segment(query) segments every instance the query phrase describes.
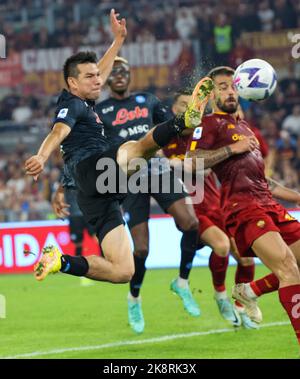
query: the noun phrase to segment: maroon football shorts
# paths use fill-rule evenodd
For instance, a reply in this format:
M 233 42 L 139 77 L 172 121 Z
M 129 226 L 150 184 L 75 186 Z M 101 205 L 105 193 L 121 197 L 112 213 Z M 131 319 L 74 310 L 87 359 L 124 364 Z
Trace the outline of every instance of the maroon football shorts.
M 227 234 L 235 239 L 235 240 L 240 256 L 245 257 L 253 257 L 255 255 L 251 247 L 254 241 L 264 234 L 271 231 L 279 232 L 287 245 L 291 245 L 300 239 L 300 223 L 288 213 L 284 207 L 275 202 L 271 205 L 264 206 L 249 202 L 246 207 L 234 213 L 229 214 L 226 218 L 225 222 Z

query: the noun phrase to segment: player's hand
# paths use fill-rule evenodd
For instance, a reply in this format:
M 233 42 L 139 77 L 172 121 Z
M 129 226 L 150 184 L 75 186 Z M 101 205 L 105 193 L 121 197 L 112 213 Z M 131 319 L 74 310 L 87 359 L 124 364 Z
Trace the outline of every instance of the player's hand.
M 70 214 L 70 212 L 66 209 L 70 207 L 70 205 L 65 202 L 64 194 L 63 189 L 59 188 L 58 189 L 54 194 L 53 194 L 51 202 L 52 207 L 55 214 L 58 218 L 62 218 L 62 219 L 69 216 Z
M 27 175 L 33 176 L 34 180 L 37 180 L 39 175 L 43 170 L 45 161 L 44 160 L 41 156 L 38 155 L 34 155 L 25 161 L 25 170 Z
M 116 40 L 118 38 L 125 39 L 127 35 L 126 22 L 125 18 L 123 18 L 120 20 L 118 20 L 119 14 L 120 13 L 115 13 L 115 9 L 111 9 L 110 16 L 111 29 L 113 34 Z
M 245 137 L 244 139 L 230 145 L 231 151 L 232 149 L 233 154 L 241 154 L 246 152 L 250 152 L 254 150 L 258 145 L 258 144 L 257 140 L 255 136 L 247 136 L 249 137 Z

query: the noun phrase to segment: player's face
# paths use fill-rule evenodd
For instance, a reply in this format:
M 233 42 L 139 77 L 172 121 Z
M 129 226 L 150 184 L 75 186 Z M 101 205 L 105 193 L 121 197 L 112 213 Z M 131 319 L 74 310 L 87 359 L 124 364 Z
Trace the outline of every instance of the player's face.
M 128 88 L 130 81 L 130 71 L 129 66 L 121 62 L 115 62 L 113 66 L 113 68 L 110 75 L 108 79 L 108 83 L 112 91 L 121 94 L 126 92 Z
M 91 100 L 96 100 L 100 96 L 102 81 L 99 70 L 96 63 L 85 63 L 83 64 L 78 64 L 78 68 L 79 74 L 77 78 L 71 78 L 73 85 L 76 89 L 76 95 L 84 99 Z
M 188 104 L 191 98 L 191 96 L 189 95 L 180 95 L 177 99 L 175 103 L 173 105 L 172 110 L 175 115 L 183 113 L 186 111 Z
M 217 75 L 214 79 L 214 84 L 213 99 L 217 107 L 222 111 L 228 113 L 234 113 L 237 111 L 238 103 L 238 94 L 233 82 L 233 77 L 230 75 Z

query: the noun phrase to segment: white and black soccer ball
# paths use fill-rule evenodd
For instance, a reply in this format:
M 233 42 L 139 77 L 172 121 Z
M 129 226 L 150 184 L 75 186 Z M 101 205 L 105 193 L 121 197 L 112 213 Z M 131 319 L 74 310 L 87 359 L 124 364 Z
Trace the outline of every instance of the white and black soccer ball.
M 277 76 L 275 71 L 273 67 L 267 62 L 263 60 L 259 59 L 252 59 L 244 62 L 236 69 L 234 76 L 234 83 L 237 89 L 238 93 L 240 97 L 252 101 L 256 101 L 263 100 L 271 96 L 275 89 L 277 84 Z

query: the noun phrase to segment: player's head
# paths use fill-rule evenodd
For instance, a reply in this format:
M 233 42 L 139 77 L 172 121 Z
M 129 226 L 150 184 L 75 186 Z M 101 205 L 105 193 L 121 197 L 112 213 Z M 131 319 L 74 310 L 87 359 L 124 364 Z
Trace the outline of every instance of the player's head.
M 70 90 L 70 92 L 81 98 L 89 100 L 95 100 L 99 97 L 102 83 L 100 74 L 99 69 L 97 65 L 97 58 L 95 53 L 91 52 L 80 52 L 73 55 L 67 59 L 64 65 L 63 69 L 65 82 Z
M 213 108 L 214 108 L 227 113 L 234 113 L 237 111 L 238 103 L 238 94 L 233 81 L 234 69 L 226 66 L 220 66 L 213 69 L 209 72 L 207 76 L 213 80 L 214 84 L 214 88 L 212 92 L 211 98 L 213 103 Z
M 189 101 L 190 101 L 192 92 L 191 91 L 186 89 L 187 90 L 181 90 L 177 92 L 176 93 L 174 97 L 172 108 L 172 110 L 175 115 L 183 113 L 186 111 Z
M 129 64 L 127 60 L 121 57 L 116 57 L 114 61 L 113 67 L 111 72 L 108 78 L 107 83 L 112 91 L 121 95 L 125 93 L 128 89 L 130 81 L 130 68 Z

